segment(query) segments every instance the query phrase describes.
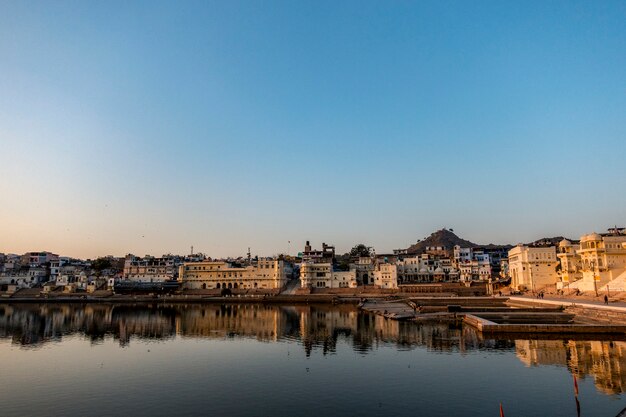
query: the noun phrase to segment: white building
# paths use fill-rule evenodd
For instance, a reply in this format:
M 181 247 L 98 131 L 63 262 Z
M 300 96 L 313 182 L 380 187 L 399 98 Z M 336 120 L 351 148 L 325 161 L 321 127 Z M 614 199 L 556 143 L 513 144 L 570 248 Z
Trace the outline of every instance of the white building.
M 490 279 L 493 273 L 491 256 L 482 249 L 467 248 L 463 248 L 458 245 L 455 245 L 453 251 L 454 266 L 459 270 L 460 280 L 465 282 L 472 281 L 485 281 Z
M 357 288 L 356 270 L 344 271 L 333 271 L 332 264 L 330 263 L 302 262 L 300 269 L 300 278 L 301 288 Z
M 440 282 L 454 282 L 459 280 L 459 272 L 454 266 L 450 258 L 438 256 L 430 254 L 423 254 L 405 258 L 396 262 L 398 279 L 398 284 Z
M 508 252 L 509 274 L 511 278 L 511 287 L 517 290 L 524 290 L 539 291 L 557 283 L 558 278 L 557 271 L 557 265 L 556 248 L 552 246 L 533 247 L 519 244 Z
M 453 254 L 455 263 L 460 264 L 458 263 L 470 262 L 473 258 L 473 252 L 472 248 L 463 248 L 458 245 L 455 245 L 453 249 Z
M 125 258 L 123 278 L 131 281 L 154 282 L 159 282 L 176 279 L 180 264 L 175 257 L 163 257 L 159 258 L 148 256 L 141 258 L 130 255 Z
M 560 263 L 560 269 L 558 272 L 559 280 L 556 287 L 560 289 L 565 288 L 569 288 L 570 285 L 578 281 L 582 278 L 582 267 L 580 257 L 577 252 L 580 248 L 579 242 L 572 242 L 566 239 L 564 239 L 559 243 L 557 256 Z
M 609 230 L 609 233 L 604 234 L 592 233 L 581 237 L 580 242 L 580 247 L 576 252 L 580 260 L 582 275 L 582 279 L 576 283 L 575 287 L 583 291 L 589 291 L 593 290 L 600 291 L 610 290 L 617 291 L 622 291 L 626 290 L 626 236 L 625 229 L 614 228 Z
M 375 268 L 373 273 L 374 279 L 374 284 L 377 288 L 396 289 L 398 288 L 398 282 L 397 265 L 392 263 L 378 263 Z
M 3 275 L 0 279 L 0 284 L 7 285 L 16 285 L 20 288 L 29 288 L 46 282 L 47 276 L 46 268 L 42 267 L 32 267 L 26 268 L 17 269 Z

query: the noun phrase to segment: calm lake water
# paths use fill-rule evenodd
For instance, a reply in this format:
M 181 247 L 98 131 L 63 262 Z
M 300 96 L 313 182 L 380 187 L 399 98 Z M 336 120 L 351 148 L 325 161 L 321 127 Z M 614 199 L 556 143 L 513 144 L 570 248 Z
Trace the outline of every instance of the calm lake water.
M 626 405 L 626 342 L 622 340 L 551 340 L 531 338 L 486 339 L 469 327 L 401 323 L 362 313 L 350 306 L 198 305 L 149 306 L 56 304 L 0 305 L 0 416 L 158 416 L 210 415 L 251 416 L 499 416 L 499 405 L 502 401 L 506 416 L 577 416 L 572 374 L 578 376 L 580 415 L 615 417 Z

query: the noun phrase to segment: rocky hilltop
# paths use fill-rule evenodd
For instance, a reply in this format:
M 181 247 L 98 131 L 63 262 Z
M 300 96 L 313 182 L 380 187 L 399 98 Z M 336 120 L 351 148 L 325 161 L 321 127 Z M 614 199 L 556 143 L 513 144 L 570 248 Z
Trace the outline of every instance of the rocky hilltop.
M 410 254 L 417 254 L 424 253 L 427 247 L 442 247 L 451 250 L 456 245 L 463 247 L 477 247 L 478 245 L 467 240 L 460 238 L 452 231 L 444 228 L 433 233 L 428 237 L 410 246 L 406 251 Z
M 497 245 L 492 243 L 485 245 L 481 244 L 477 244 L 459 237 L 450 229 L 446 229 L 444 228 L 433 233 L 428 237 L 421 240 L 407 248 L 407 252 L 410 254 L 420 254 L 425 252 L 427 247 L 442 247 L 448 250 L 452 250 L 455 245 L 459 245 L 461 247 L 465 247 L 491 249 L 505 248 L 508 249 L 512 248 L 512 245 Z

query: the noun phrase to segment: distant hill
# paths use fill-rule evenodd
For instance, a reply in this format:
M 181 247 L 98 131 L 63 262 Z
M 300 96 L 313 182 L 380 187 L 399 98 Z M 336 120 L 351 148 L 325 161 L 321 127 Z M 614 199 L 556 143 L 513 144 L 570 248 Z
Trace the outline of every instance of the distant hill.
M 410 246 L 406 251 L 410 254 L 419 254 L 424 253 L 427 247 L 436 246 L 451 250 L 456 245 L 463 247 L 477 247 L 478 245 L 469 241 L 459 237 L 449 229 L 442 229 L 433 233 L 428 237 Z
M 551 237 L 539 239 L 533 242 L 527 244 L 527 246 L 558 246 L 559 242 L 566 238 L 562 236 L 559 236 L 555 237 Z M 567 239 L 571 241 L 573 239 Z

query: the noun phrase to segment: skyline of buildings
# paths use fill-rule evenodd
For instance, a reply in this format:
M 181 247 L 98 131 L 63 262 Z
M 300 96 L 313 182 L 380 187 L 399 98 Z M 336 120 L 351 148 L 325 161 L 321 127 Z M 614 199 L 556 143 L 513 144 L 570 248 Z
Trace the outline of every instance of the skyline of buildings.
M 266 291 L 277 293 L 286 290 L 289 282 L 295 279 L 299 281 L 297 293 L 303 294 L 318 289 L 357 289 L 365 286 L 385 290 L 409 291 L 417 284 L 450 283 L 480 283 L 507 282 L 513 291 L 552 292 L 594 292 L 626 291 L 626 228 L 611 227 L 604 233 L 589 233 L 576 240 L 561 238 L 540 239 L 529 244 L 497 246 L 477 246 L 458 237 L 450 230 L 442 229 L 415 245 L 388 253 L 378 253 L 372 248 L 360 244 L 344 255 L 337 255 L 335 246 L 322 243 L 320 249 L 314 249 L 308 240 L 302 251 L 293 256 L 285 254 L 274 257 L 253 256 L 249 249 L 246 257 L 219 259 L 204 254 L 149 256 L 140 257 L 130 254 L 123 258 L 105 257 L 86 261 L 64 257 L 48 252 L 28 252 L 22 255 L 0 253 L 0 283 L 5 291 L 14 292 L 19 289 L 43 286 L 44 293 L 62 288 L 67 292 L 109 289 L 124 282 L 147 283 L 179 283 L 171 289 L 193 290 Z

